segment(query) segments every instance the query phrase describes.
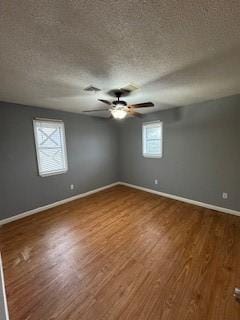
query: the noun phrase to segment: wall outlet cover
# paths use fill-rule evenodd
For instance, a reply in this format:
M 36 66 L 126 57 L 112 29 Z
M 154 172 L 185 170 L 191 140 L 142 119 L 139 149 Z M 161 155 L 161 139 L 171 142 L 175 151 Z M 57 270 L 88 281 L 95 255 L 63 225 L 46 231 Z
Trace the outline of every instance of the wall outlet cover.
M 222 198 L 225 199 L 229 198 L 228 197 L 228 193 L 224 192 L 222 194 Z

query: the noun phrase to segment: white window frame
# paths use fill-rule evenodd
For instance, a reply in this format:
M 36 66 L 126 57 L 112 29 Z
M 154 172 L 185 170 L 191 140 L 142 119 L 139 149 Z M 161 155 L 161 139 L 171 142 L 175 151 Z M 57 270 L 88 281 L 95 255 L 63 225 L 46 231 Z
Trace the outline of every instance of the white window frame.
M 158 121 L 146 122 L 142 124 L 142 153 L 143 157 L 148 158 L 162 158 L 163 154 L 163 124 L 159 119 Z M 156 127 L 156 126 L 160 127 L 161 131 L 161 140 L 160 138 L 161 145 L 161 149 L 159 154 L 151 154 L 146 152 L 146 129 Z
M 61 120 L 54 119 L 40 118 L 36 118 L 34 119 L 33 120 L 34 135 L 35 143 L 35 147 L 37 159 L 38 168 L 38 172 L 39 176 L 44 177 L 66 173 L 68 170 L 68 162 L 66 144 L 66 139 L 64 122 Z M 41 166 L 40 161 L 40 156 L 38 147 L 37 128 L 36 123 L 41 121 L 44 122 L 53 123 L 57 123 L 55 122 L 61 123 L 62 128 L 63 144 L 64 156 L 65 168 L 62 170 L 56 170 L 51 172 L 45 173 L 41 173 L 40 170 Z

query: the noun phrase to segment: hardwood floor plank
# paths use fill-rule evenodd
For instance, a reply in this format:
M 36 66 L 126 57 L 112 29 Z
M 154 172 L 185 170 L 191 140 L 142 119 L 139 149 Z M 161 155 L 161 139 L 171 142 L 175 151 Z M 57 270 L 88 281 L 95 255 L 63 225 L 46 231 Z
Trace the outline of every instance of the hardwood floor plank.
M 11 320 L 118 320 L 230 320 L 240 319 L 240 304 L 233 299 L 234 287 L 240 286 L 240 218 L 165 198 L 123 186 L 118 186 L 46 211 L 6 225 L 0 229 L 1 243 L 8 301 Z

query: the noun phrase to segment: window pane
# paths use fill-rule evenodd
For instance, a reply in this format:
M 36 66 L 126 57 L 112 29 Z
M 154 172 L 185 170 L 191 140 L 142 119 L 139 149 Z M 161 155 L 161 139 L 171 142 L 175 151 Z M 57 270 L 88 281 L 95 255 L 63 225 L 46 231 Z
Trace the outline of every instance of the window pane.
M 39 174 L 44 175 L 58 173 L 67 171 L 67 164 L 66 151 L 64 130 L 64 126 L 63 122 L 59 121 L 53 121 L 35 120 L 34 123 L 35 135 L 35 139 L 37 154 L 39 169 Z
M 146 142 L 146 152 L 150 154 L 160 154 L 160 144 L 161 140 L 151 140 Z
M 146 128 L 146 137 L 147 141 L 149 139 L 160 139 L 161 137 L 161 130 L 159 126 L 158 127 L 154 127 Z
M 58 149 L 54 148 L 56 149 L 40 149 L 39 152 L 40 160 L 41 172 L 46 173 L 51 172 L 60 171 L 64 169 L 64 159 L 62 150 L 60 148 Z
M 159 121 L 156 122 L 148 123 L 143 124 L 142 131 L 143 129 L 143 135 L 142 133 L 143 140 L 142 144 L 143 148 L 143 155 L 146 157 L 158 157 L 158 158 L 162 157 L 162 123 Z
M 38 137 L 39 147 L 45 147 L 49 148 L 53 147 L 61 147 L 61 135 L 60 128 L 50 128 L 38 127 L 37 129 L 37 133 Z

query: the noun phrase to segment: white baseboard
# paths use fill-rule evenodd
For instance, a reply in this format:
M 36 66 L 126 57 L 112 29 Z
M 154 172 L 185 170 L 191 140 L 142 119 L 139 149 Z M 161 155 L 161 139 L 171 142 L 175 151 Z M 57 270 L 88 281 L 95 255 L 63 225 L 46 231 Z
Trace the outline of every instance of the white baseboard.
M 101 191 L 111 187 L 115 186 L 119 184 L 119 182 L 115 182 L 115 183 L 110 184 L 93 190 L 83 193 L 64 199 L 47 205 L 30 210 L 2 220 L 0 220 L 0 226 L 6 224 L 23 218 L 40 212 L 69 202 L 80 198 L 85 197 L 90 195 Z
M 0 316 L 1 320 L 3 316 L 3 320 L 9 320 L 9 316 L 7 302 L 5 290 L 5 286 L 4 279 L 2 263 L 1 254 L 0 255 L 0 290 L 2 291 L 0 295 L 1 296 L 3 297 L 3 301 L 0 301 Z
M 165 197 L 184 202 L 198 206 L 210 209 L 217 211 L 234 215 L 239 216 L 240 216 L 240 212 L 230 209 L 217 206 L 201 202 L 185 198 L 178 196 L 165 193 L 151 189 L 135 185 L 124 182 L 119 182 L 119 184 L 123 185 L 137 189 L 151 193 L 159 195 Z
M 240 216 L 240 212 L 234 210 L 213 205 L 193 200 L 174 195 L 165 193 L 148 188 L 143 187 L 131 184 L 124 182 L 116 182 L 109 185 L 104 186 L 93 190 L 64 199 L 56 202 L 24 212 L 16 215 L 12 217 L 0 220 L 0 226 L 23 218 L 37 213 L 66 203 L 80 198 L 88 196 L 114 186 L 119 185 L 123 185 L 144 191 L 162 196 L 183 202 L 189 203 L 195 205 L 206 208 L 221 212 L 230 214 Z

